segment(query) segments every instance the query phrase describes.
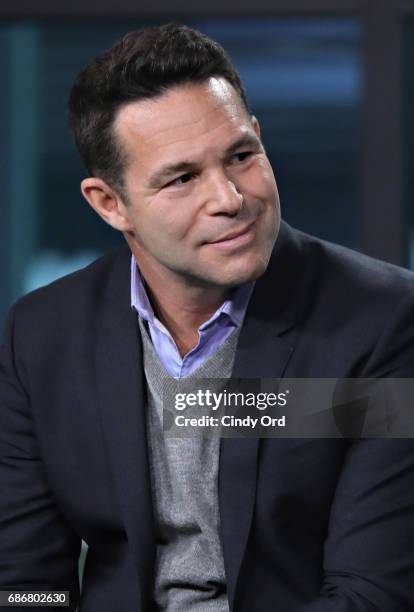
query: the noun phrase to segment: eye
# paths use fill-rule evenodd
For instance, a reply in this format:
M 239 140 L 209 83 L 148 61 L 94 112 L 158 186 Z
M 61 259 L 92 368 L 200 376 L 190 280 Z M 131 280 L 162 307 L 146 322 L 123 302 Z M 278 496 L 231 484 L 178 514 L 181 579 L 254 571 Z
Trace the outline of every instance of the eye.
M 252 154 L 252 152 L 250 151 L 242 151 L 244 152 L 237 153 L 233 158 L 235 161 L 240 163 L 244 161 L 249 158 Z
M 191 173 L 187 173 L 178 177 L 172 181 L 168 183 L 165 187 L 176 186 L 180 186 L 185 184 L 189 182 L 193 179 L 195 175 Z

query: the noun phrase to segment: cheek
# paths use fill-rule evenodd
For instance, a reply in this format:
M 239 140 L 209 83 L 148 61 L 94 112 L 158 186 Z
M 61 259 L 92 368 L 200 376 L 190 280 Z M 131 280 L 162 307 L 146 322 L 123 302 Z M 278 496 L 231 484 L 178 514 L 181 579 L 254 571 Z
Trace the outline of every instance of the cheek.
M 178 201 L 177 199 L 164 201 L 157 212 L 158 222 L 158 226 L 164 233 L 166 239 L 181 241 L 185 240 L 189 234 L 193 231 L 197 221 L 197 211 L 194 205 L 194 197 L 183 197 Z
M 264 190 L 268 195 L 268 197 L 274 197 L 278 198 L 278 194 L 277 187 L 273 171 L 269 161 L 266 157 L 265 159 L 260 160 L 258 171 L 258 175 L 260 175 L 260 179 L 257 179 L 262 181 Z
M 254 200 L 258 200 L 267 205 L 272 204 L 273 208 L 274 203 L 278 204 L 278 193 L 275 179 L 271 165 L 267 158 L 263 157 L 258 159 L 255 164 L 251 168 L 249 172 L 245 174 L 239 184 L 243 191 Z

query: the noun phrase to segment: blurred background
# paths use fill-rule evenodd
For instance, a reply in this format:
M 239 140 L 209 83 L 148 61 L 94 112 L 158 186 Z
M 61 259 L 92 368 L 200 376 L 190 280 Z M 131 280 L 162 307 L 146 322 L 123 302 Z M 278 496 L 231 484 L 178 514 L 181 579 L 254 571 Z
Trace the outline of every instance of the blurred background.
M 76 0 L 59 4 L 51 0 L 2 0 L 0 7 L 0 67 L 1 73 L 0 174 L 1 196 L 0 237 L 0 332 L 9 307 L 21 294 L 85 265 L 124 239 L 104 224 L 82 199 L 78 185 L 85 174 L 69 135 L 66 120 L 67 96 L 75 76 L 86 63 L 130 29 L 175 20 L 194 26 L 222 43 L 242 76 L 253 112 L 261 123 L 264 143 L 276 173 L 284 218 L 300 229 L 391 262 L 414 268 L 413 148 L 414 142 L 413 96 L 414 92 L 414 4 L 411 0 L 256 0 L 251 5 L 213 0 L 190 11 L 181 0 L 152 0 L 150 7 L 130 0 Z

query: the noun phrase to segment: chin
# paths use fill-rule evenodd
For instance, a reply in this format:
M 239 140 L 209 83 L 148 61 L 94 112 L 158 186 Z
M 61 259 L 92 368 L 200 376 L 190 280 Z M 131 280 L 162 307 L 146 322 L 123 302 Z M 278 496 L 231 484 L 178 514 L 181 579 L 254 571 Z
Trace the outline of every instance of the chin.
M 225 287 L 233 287 L 241 285 L 248 282 L 253 281 L 263 275 L 267 268 L 270 257 L 254 262 L 254 264 L 246 265 L 230 266 L 228 270 L 221 270 L 220 277 L 215 279 L 217 285 Z

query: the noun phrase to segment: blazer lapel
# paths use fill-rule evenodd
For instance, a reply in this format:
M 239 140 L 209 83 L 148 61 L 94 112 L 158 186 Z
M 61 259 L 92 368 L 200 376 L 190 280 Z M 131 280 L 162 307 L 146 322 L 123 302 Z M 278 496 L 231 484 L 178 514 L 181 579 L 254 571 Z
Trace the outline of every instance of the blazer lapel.
M 243 324 L 236 353 L 232 378 L 278 378 L 282 377 L 294 349 L 295 337 L 295 328 L 299 298 L 302 259 L 299 247 L 290 229 L 282 224 L 274 253 L 265 275 L 257 281 Z M 254 511 L 260 438 L 228 438 L 221 440 L 219 480 L 219 496 L 221 527 L 221 536 L 226 572 L 227 585 L 230 610 L 234 610 L 238 576 L 248 539 Z
M 141 344 L 136 313 L 130 307 L 129 294 L 129 251 L 126 251 L 110 278 L 101 305 L 103 314 L 97 332 L 97 341 L 95 354 L 97 382 L 100 401 L 100 411 L 103 430 L 110 458 L 122 513 L 134 558 L 136 559 L 142 596 L 142 605 L 145 610 L 145 600 L 151 588 L 153 562 L 155 555 L 155 542 L 153 522 L 149 465 L 148 459 L 145 414 L 145 383 L 141 365 Z

